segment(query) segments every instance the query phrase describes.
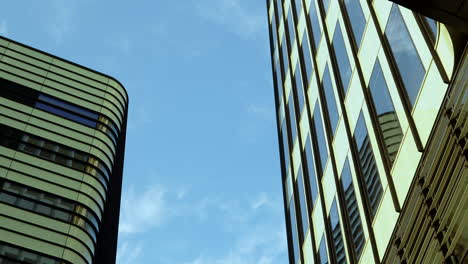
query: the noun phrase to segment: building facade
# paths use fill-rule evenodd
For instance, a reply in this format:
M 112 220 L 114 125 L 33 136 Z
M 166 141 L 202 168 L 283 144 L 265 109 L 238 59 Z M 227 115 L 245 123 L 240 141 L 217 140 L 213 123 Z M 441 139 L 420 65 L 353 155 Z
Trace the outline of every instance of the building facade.
M 61 263 L 115 263 L 127 116 L 128 96 L 123 86 L 113 78 L 0 36 L 0 263 Z
M 465 122 L 468 110 L 465 105 L 468 95 L 468 63 L 465 37 L 451 33 L 446 26 L 387 0 L 267 0 L 268 16 L 278 135 L 280 150 L 285 213 L 290 263 L 461 263 L 468 260 L 468 179 L 466 142 L 468 127 Z

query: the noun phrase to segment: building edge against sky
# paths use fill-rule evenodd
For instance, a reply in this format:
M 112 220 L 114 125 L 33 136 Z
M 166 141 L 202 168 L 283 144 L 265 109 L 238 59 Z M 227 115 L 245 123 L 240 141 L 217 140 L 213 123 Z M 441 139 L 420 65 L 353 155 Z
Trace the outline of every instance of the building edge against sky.
M 114 263 L 116 258 L 118 228 L 128 106 L 128 96 L 124 87 L 114 78 L 0 36 L 0 262 L 17 263 Z
M 465 35 L 433 20 L 386 0 L 267 0 L 278 135 L 280 150 L 284 201 L 290 263 L 460 263 L 468 260 L 468 182 L 466 141 L 467 137 L 468 59 Z

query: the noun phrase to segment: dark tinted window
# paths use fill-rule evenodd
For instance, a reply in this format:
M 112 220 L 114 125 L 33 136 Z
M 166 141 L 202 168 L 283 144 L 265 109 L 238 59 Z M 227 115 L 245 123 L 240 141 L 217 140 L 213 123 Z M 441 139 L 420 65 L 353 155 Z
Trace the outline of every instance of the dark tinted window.
M 332 81 L 330 75 L 328 64 L 325 68 L 324 76 L 323 77 L 322 84 L 325 94 L 327 108 L 331 126 L 333 134 L 335 132 L 338 122 L 339 116 L 336 104 L 335 95 L 333 89 Z
M 95 113 L 86 110 L 78 106 L 59 100 L 52 98 L 48 96 L 44 95 L 40 94 L 42 95 L 39 95 L 39 100 L 48 104 L 62 108 L 71 112 L 73 112 L 84 116 L 89 118 L 90 119 L 96 120 L 99 116 Z
M 299 208 L 301 215 L 302 225 L 303 237 L 305 238 L 306 235 L 308 230 L 308 222 L 309 224 L 308 218 L 309 212 L 308 214 L 308 209 L 306 201 L 307 199 L 306 197 L 304 175 L 303 176 L 302 166 L 300 166 L 298 171 L 297 180 L 297 185 L 299 198 L 299 202 L 300 208 Z
M 400 75 L 412 106 L 414 106 L 425 74 L 425 70 L 416 49 L 399 10 L 398 5 L 394 4 L 392 8 L 385 32 L 386 36 Z
M 296 117 L 294 103 L 293 93 L 291 92 L 289 96 L 289 99 L 287 105 L 288 105 L 288 109 L 291 133 L 291 138 L 293 144 L 296 139 L 297 133 Z
M 310 1 L 309 17 L 312 28 L 313 41 L 316 51 L 318 47 L 320 42 L 321 36 L 321 30 L 318 17 L 317 9 L 315 4 L 315 0 Z
M 288 28 L 289 40 L 290 48 L 292 49 L 294 45 L 293 45 L 295 41 L 295 27 L 294 20 L 292 12 L 292 8 L 290 8 L 288 13 L 287 22 Z
M 278 91 L 278 105 L 281 105 L 281 103 L 283 99 L 283 84 L 282 75 L 279 59 L 275 66 L 275 72 L 276 80 Z
M 80 116 L 61 109 L 48 104 L 40 103 L 42 102 L 37 102 L 35 105 L 36 108 L 58 116 L 63 117 L 67 119 L 69 119 L 87 126 L 94 127 L 96 126 L 96 122 Z
M 351 77 L 351 68 L 350 63 L 346 49 L 341 29 L 339 23 L 337 23 L 332 43 L 336 58 L 339 72 L 340 76 L 340 80 L 342 85 L 344 94 L 346 95 Z
M 322 264 L 329 264 L 328 259 L 326 246 L 325 237 L 323 234 L 319 245 L 319 263 Z
M 345 4 L 347 13 L 350 21 L 355 40 L 356 40 L 356 45 L 359 49 L 362 38 L 366 24 L 366 20 L 363 13 L 359 0 L 344 0 Z
M 306 85 L 306 89 L 308 89 L 312 75 L 313 71 L 313 64 L 310 51 L 309 44 L 306 31 L 304 32 L 302 40 L 302 52 L 304 60 L 305 68 L 306 72 L 306 76 L 305 76 L 307 81 Z
M 317 143 L 319 152 L 318 154 L 320 162 L 318 165 L 321 167 L 319 169 L 320 173 L 320 178 L 322 174 L 326 164 L 328 157 L 328 153 L 324 131 L 321 114 L 320 111 L 320 107 L 318 101 L 316 102 L 313 118 L 313 122 L 315 130 Z
M 42 255 L 43 254 L 38 253 L 12 245 L 6 244 L 0 241 L 0 263 L 9 264 L 31 263 L 32 264 L 69 264 L 69 262 L 65 262 L 51 257 Z
M 283 149 L 285 165 L 285 172 L 286 174 L 289 168 L 289 148 L 288 135 L 286 123 L 286 119 L 284 119 L 282 125 L 281 130 Z
M 289 215 L 291 227 L 291 235 L 292 233 L 291 239 L 292 237 L 293 251 L 294 263 L 298 263 L 299 258 L 300 254 L 299 247 L 299 240 L 297 228 L 296 216 L 294 198 L 292 198 L 289 207 Z
M 380 127 L 380 136 L 386 148 L 386 156 L 392 165 L 394 161 L 402 140 L 403 134 L 393 103 L 391 99 L 385 79 L 378 59 L 377 58 L 369 84 L 369 87 L 376 111 L 378 123 Z
M 300 66 L 299 61 L 296 65 L 294 76 L 295 79 L 296 93 L 298 99 L 299 119 L 300 117 L 304 106 L 304 102 L 305 98 L 303 84 L 302 79 Z
M 274 48 L 277 46 L 277 33 L 276 18 L 274 14 L 272 18 L 271 29 L 273 42 Z
M 311 140 L 310 135 L 308 135 L 306 141 L 306 143 L 304 149 L 305 154 L 307 162 L 307 169 L 310 187 L 310 190 L 312 202 L 310 208 L 313 208 L 314 205 L 318 195 L 317 184 L 316 176 L 315 171 L 315 166 Z
M 362 224 L 355 192 L 353 185 L 352 179 L 351 172 L 348 160 L 346 160 L 345 164 L 342 171 L 341 178 L 341 182 L 343 189 L 345 198 L 347 214 L 349 218 L 348 221 L 350 224 L 352 240 L 355 254 L 358 260 L 360 258 L 365 240 L 363 230 Z
M 282 47 L 282 51 L 281 49 L 283 61 L 283 76 L 286 76 L 287 73 L 289 68 L 289 55 L 287 47 L 286 39 L 284 33 L 282 43 L 281 42 Z
M 369 137 L 367 127 L 366 127 L 362 112 L 361 112 L 355 129 L 354 138 L 358 149 L 359 157 L 359 163 L 363 176 L 369 202 L 372 218 L 375 216 L 379 204 L 382 196 L 383 190 L 380 178 L 372 148 Z
M 340 221 L 338 211 L 336 200 L 337 199 L 334 199 L 330 210 L 329 217 L 329 222 L 332 233 L 334 251 L 336 259 L 338 264 L 343 264 L 347 263 L 346 259 L 346 255 L 345 251 L 343 238 L 341 229 L 340 225 Z

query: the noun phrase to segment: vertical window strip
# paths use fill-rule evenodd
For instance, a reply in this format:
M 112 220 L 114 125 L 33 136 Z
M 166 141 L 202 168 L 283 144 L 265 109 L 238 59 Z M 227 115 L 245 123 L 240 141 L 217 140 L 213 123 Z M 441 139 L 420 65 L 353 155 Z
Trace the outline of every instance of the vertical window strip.
M 299 59 L 298 62 L 296 64 L 294 76 L 295 80 L 296 96 L 297 94 L 298 104 L 298 115 L 299 119 L 300 119 L 305 103 L 305 97 L 302 79 L 300 65 Z
M 370 208 L 370 211 L 372 219 L 375 217 L 383 192 L 383 188 L 381 182 L 374 155 L 370 141 L 367 128 L 361 111 L 355 130 L 354 135 L 355 144 L 356 144 L 358 152 L 358 158 L 361 171 Z
M 286 76 L 289 68 L 289 54 L 286 41 L 286 36 L 287 35 L 283 34 L 282 43 L 281 42 L 282 47 L 281 51 L 283 60 L 283 76 Z
M 322 86 L 324 91 L 326 103 L 325 102 L 328 112 L 329 119 L 332 131 L 333 136 L 334 135 L 338 123 L 339 117 L 338 109 L 336 103 L 335 94 L 333 90 L 333 87 L 329 69 L 327 65 L 326 65 L 322 81 Z
M 336 200 L 334 197 L 333 202 L 330 211 L 328 220 L 330 225 L 331 233 L 332 231 L 333 246 L 335 257 L 338 264 L 345 264 L 347 263 L 345 250 L 344 241 L 341 229 L 340 222 L 337 205 Z
M 293 254 L 294 262 L 292 263 L 299 263 L 300 259 L 300 249 L 299 244 L 298 229 L 298 225 L 296 215 L 294 194 L 293 197 L 290 202 L 289 211 L 290 224 L 291 230 L 291 234 Z
M 312 147 L 312 143 L 310 135 L 310 133 L 307 137 L 304 149 L 306 159 L 307 163 L 307 173 L 309 181 L 310 190 L 311 198 L 312 202 L 310 206 L 311 210 L 313 210 L 316 201 L 318 196 L 317 178 L 315 171 L 315 165 Z
M 337 23 L 334 34 L 332 44 L 335 55 L 336 63 L 337 61 L 338 70 L 340 78 L 340 82 L 342 87 L 343 94 L 346 95 L 349 85 L 351 78 L 351 66 L 350 62 L 344 41 L 344 40 L 340 25 L 341 24 Z
M 292 7 L 290 7 L 288 13 L 287 22 L 289 38 L 289 44 L 291 50 L 294 46 L 295 40 L 295 26 L 294 19 L 292 11 Z
M 377 117 L 376 117 L 379 127 L 379 136 L 385 147 L 385 155 L 391 167 L 394 162 L 401 143 L 402 142 L 403 134 L 399 120 L 389 93 L 388 88 L 380 64 L 379 59 L 377 59 L 369 82 L 369 88 L 372 100 Z
M 281 131 L 282 138 L 283 152 L 284 159 L 285 173 L 286 174 L 289 168 L 290 162 L 290 154 L 288 136 L 287 125 L 286 119 L 284 119 L 282 124 Z
M 297 186 L 299 198 L 299 209 L 301 213 L 302 227 L 302 234 L 303 240 L 306 236 L 309 228 L 309 215 L 307 203 L 307 200 L 304 176 L 302 168 L 302 166 L 300 166 L 298 171 L 297 180 Z
M 306 31 L 304 31 L 302 39 L 301 50 L 302 48 L 302 54 L 304 59 L 304 63 L 306 74 L 305 73 L 306 85 L 306 89 L 307 91 L 312 77 L 313 71 L 313 64 L 311 55 L 311 51 L 310 49 Z
M 425 69 L 420 58 L 400 11 L 397 4 L 393 4 L 385 31 L 385 35 L 388 41 L 389 46 L 400 77 L 411 107 L 414 107 L 418 95 L 425 75 Z
M 289 96 L 288 103 L 287 102 L 288 107 L 289 119 L 290 129 L 291 141 L 293 146 L 297 136 L 297 129 L 296 116 L 294 102 L 294 97 L 292 91 Z
M 325 236 L 323 233 L 319 246 L 319 253 L 318 251 L 319 264 L 329 264 L 328 257 L 326 246 Z
M 321 113 L 320 108 L 318 101 L 317 100 L 315 107 L 313 118 L 314 129 L 315 133 L 315 137 L 317 141 L 318 150 L 319 150 L 317 154 L 320 158 L 317 160 L 321 162 L 317 163 L 320 173 L 319 174 L 319 179 L 321 178 L 325 169 L 325 166 L 328 159 L 328 150 L 325 136 Z
M 321 39 L 322 33 L 319 22 L 317 10 L 315 2 L 315 0 L 311 0 L 310 2 L 311 2 L 309 9 L 309 18 L 311 27 L 313 43 L 314 45 L 315 51 L 317 51 Z
M 366 25 L 366 19 L 365 17 L 359 0 L 344 0 L 344 2 L 348 18 L 349 18 L 354 37 L 355 43 L 358 51 L 360 46 Z
M 357 260 L 360 258 L 365 241 L 361 219 L 358 206 L 358 202 L 356 197 L 355 190 L 353 185 L 350 167 L 348 159 L 346 159 L 341 175 L 341 184 L 343 188 L 345 198 L 347 215 L 350 228 L 351 228 L 350 233 L 352 237 L 353 249 L 356 256 Z

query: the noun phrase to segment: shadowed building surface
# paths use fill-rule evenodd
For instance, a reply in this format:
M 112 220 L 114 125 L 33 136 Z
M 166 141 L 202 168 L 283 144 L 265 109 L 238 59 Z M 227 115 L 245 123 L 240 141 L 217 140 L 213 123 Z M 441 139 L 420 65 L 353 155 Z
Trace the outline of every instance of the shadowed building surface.
M 122 85 L 113 78 L 5 38 L 1 36 L 0 41 L 0 263 L 114 263 L 116 251 L 127 117 L 128 97 Z
M 280 147 L 284 201 L 288 239 L 290 263 L 463 263 L 468 260 L 468 182 L 466 142 L 467 138 L 468 58 L 466 39 L 461 32 L 455 32 L 450 27 L 386 0 L 267 0 L 267 4 L 276 108 L 277 125 Z

